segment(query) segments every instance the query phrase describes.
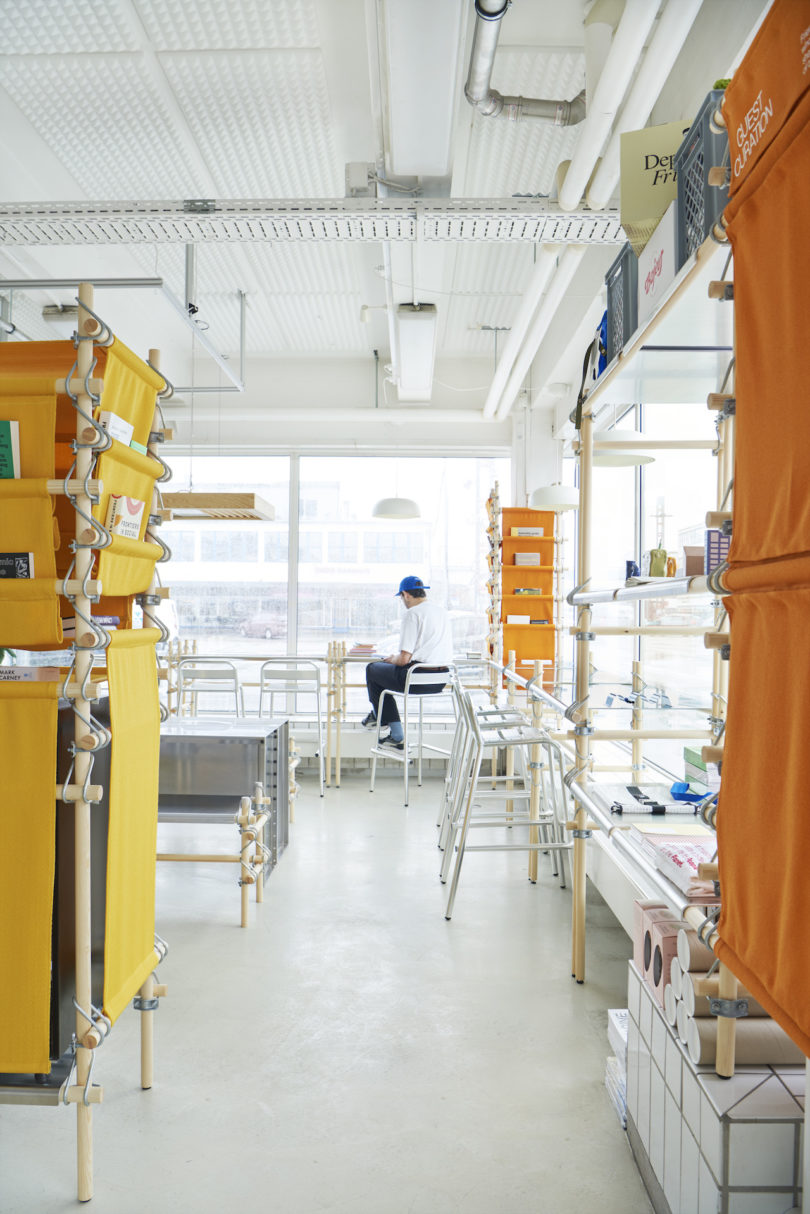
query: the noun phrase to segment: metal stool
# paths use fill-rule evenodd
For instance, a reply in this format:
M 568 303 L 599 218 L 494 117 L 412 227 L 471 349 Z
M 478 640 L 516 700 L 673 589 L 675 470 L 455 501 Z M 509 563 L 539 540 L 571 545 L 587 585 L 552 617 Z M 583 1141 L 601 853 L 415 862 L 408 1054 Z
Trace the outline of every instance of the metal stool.
M 414 747 L 417 767 L 417 784 L 422 785 L 422 760 L 424 750 L 449 756 L 450 752 L 424 741 L 423 700 L 426 695 L 445 695 L 453 677 L 453 667 L 449 666 L 446 673 L 424 668 L 422 664 L 417 663 L 409 667 L 403 691 L 383 689 L 379 703 L 375 739 L 371 752 L 370 792 L 374 791 L 378 757 L 390 758 L 403 764 L 404 792 L 404 806 L 409 804 L 409 766 L 412 760 L 410 749 Z M 380 747 L 380 733 L 385 695 L 402 701 L 403 749 L 401 753 Z M 409 702 L 412 695 L 418 699 L 417 737 L 414 742 L 409 735 Z M 441 691 L 420 692 L 417 688 L 429 686 L 434 689 L 440 682 L 445 682 Z

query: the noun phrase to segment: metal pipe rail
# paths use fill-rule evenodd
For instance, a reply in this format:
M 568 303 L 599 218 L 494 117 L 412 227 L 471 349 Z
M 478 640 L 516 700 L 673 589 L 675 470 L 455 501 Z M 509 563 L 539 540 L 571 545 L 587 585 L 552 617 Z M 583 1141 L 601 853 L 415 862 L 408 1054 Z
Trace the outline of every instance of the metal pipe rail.
M 567 596 L 568 603 L 573 606 L 580 606 L 611 602 L 634 601 L 663 598 L 680 597 L 690 594 L 720 594 L 709 583 L 709 578 L 705 574 L 680 578 L 669 578 L 633 586 L 625 586 L 595 590 L 577 588 Z

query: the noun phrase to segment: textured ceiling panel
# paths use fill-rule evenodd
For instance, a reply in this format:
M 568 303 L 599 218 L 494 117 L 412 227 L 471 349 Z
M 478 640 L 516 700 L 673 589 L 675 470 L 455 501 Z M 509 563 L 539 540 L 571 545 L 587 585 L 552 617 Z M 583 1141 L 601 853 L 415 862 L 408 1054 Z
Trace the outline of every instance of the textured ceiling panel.
M 89 196 L 145 198 L 159 196 L 180 198 L 197 197 L 206 190 L 194 170 L 192 158 L 174 127 L 169 109 L 153 87 L 138 55 L 119 54 L 112 56 L 89 55 L 0 57 L 0 77 L 6 90 L 62 163 L 85 184 Z
M 525 244 L 513 243 L 466 242 L 457 246 L 451 286 L 454 294 L 484 294 L 492 296 L 521 294 L 530 276 L 534 258 L 534 246 Z
M 332 197 L 343 195 L 344 166 L 339 163 L 331 130 L 328 92 L 322 58 L 318 50 L 171 54 L 161 55 L 161 63 L 219 192 L 230 198 L 256 197 Z
M 501 352 L 508 334 L 508 329 L 519 305 L 519 297 L 494 297 L 482 295 L 476 298 L 469 296 L 454 296 L 448 301 L 443 338 L 443 353 L 456 355 L 467 354 L 485 358 L 494 357 L 495 349 Z
M 201 50 L 247 48 L 257 49 L 291 47 L 310 47 L 318 44 L 317 20 L 314 0 L 286 0 L 282 3 L 271 3 L 266 0 L 192 0 L 191 4 L 175 0 L 133 0 L 145 29 L 155 49 L 159 51 L 185 49 Z
M 535 120 L 526 120 L 516 123 L 497 118 L 486 118 L 475 114 L 464 179 L 459 185 L 459 192 L 471 197 L 549 194 L 558 162 L 570 158 L 576 143 L 578 127 L 563 128 Z M 577 52 L 526 50 L 511 50 L 507 48 L 497 53 L 492 78 L 493 87 L 506 95 L 518 95 L 555 100 L 571 100 L 584 86 L 584 56 Z
M 1 0 L 2 38 L 0 45 L 4 54 L 63 54 L 79 52 L 103 52 L 133 50 L 136 46 L 126 20 L 122 20 L 121 3 L 108 0 L 60 0 L 59 4 L 41 0 Z

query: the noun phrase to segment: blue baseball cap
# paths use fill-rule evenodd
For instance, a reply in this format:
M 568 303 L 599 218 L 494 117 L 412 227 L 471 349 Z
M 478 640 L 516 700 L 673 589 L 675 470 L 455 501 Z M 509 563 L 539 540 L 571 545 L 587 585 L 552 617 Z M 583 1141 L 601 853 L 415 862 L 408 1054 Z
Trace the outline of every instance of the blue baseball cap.
M 412 575 L 408 575 L 401 580 L 398 591 L 394 593 L 396 598 L 404 592 L 412 592 L 416 590 L 425 590 L 431 587 L 424 585 L 422 581 L 419 577 Z

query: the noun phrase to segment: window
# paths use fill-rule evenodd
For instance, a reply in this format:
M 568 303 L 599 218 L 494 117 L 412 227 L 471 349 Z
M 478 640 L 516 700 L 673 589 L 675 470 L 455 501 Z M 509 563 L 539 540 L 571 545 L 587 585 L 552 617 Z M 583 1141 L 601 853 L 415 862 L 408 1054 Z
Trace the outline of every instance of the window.
M 264 535 L 264 558 L 266 562 L 286 564 L 288 557 L 288 535 L 285 527 L 285 531 L 266 531 Z
M 406 532 L 380 531 L 378 532 L 365 532 L 363 537 L 364 559 L 369 562 L 399 562 L 415 564 L 420 563 L 424 558 L 425 545 L 421 533 L 413 531 Z
M 176 530 L 171 533 L 171 552 L 173 561 L 184 562 L 190 562 L 196 560 L 196 533 L 192 531 L 182 531 Z
M 357 533 L 339 532 L 333 532 L 328 535 L 328 559 L 330 563 L 357 563 L 358 557 L 358 537 Z
M 245 531 L 215 530 L 210 527 L 201 533 L 200 552 L 202 561 L 231 562 L 256 562 L 258 558 L 258 534 Z
M 316 532 L 305 530 L 301 531 L 299 545 L 299 562 L 304 563 L 320 563 L 323 558 L 323 537 L 320 531 Z

